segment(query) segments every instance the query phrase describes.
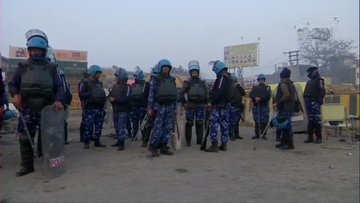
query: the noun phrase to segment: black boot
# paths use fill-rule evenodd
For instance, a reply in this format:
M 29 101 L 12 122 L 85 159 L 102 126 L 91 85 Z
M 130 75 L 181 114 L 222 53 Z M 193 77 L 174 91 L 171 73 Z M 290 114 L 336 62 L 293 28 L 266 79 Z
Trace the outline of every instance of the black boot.
M 294 149 L 293 140 L 293 138 L 288 138 L 287 136 L 286 140 L 285 138 L 286 144 L 280 147 L 281 150 L 290 150 Z
M 282 130 L 277 129 L 276 132 L 276 140 L 277 142 L 281 142 L 281 138 Z
M 314 143 L 318 144 L 322 143 L 322 139 L 321 130 L 322 132 L 321 126 L 317 126 L 316 125 L 315 130 L 316 139 Z
M 165 145 L 167 144 L 162 143 L 164 144 L 161 144 L 160 154 L 161 153 L 162 154 L 169 155 L 173 155 L 173 152 L 169 151 L 169 148 Z
M 227 147 L 226 143 L 222 143 L 220 147 L 219 146 L 219 150 L 226 151 L 227 151 Z
M 20 149 L 21 157 L 22 167 L 16 174 L 16 176 L 21 176 L 25 175 L 34 171 L 34 167 L 33 164 L 34 156 L 32 147 L 30 141 L 28 140 L 26 135 L 19 134 Z
M 94 142 L 94 147 L 106 147 L 106 145 L 102 144 L 97 138 Z
M 120 140 L 122 141 L 119 141 L 118 150 L 119 151 L 121 151 L 125 149 L 124 140 Z
M 307 140 L 304 141 L 304 143 L 312 143 L 313 141 L 313 137 L 314 127 L 312 123 L 309 123 L 307 129 L 308 136 Z
M 213 141 L 215 142 L 212 142 L 212 146 L 211 146 L 203 151 L 208 152 L 218 152 L 219 150 L 217 141 Z
M 84 142 L 84 147 L 82 148 L 86 149 L 89 149 L 89 142 Z
M 34 168 L 32 167 L 22 167 L 17 173 L 16 171 L 16 176 L 18 176 L 18 177 L 26 175 L 32 172 L 34 172 Z
M 152 156 L 152 157 L 156 157 L 160 156 L 159 151 L 158 153 L 158 148 L 155 147 L 151 148 Z
M 250 139 L 259 139 L 260 137 L 260 132 L 259 127 L 260 129 L 260 124 L 256 122 L 255 123 L 255 136 L 254 136 Z
M 186 123 L 185 128 L 185 132 L 186 144 L 187 146 L 191 146 L 192 133 L 192 129 L 193 123 L 187 122 Z
M 110 146 L 114 147 L 118 147 L 120 145 L 120 141 L 118 140 L 117 139 L 116 143 L 115 143 L 112 145 Z
M 234 133 L 235 139 L 242 139 L 244 138 L 240 136 L 239 133 L 239 125 L 236 125 L 234 131 L 235 129 Z
M 204 131 L 204 122 L 202 121 L 196 121 L 196 143 L 197 145 L 201 145 L 202 143 Z
M 275 146 L 276 148 L 280 148 L 280 147 L 284 146 L 286 141 L 285 136 L 281 136 L 281 138 L 280 143 L 276 144 Z

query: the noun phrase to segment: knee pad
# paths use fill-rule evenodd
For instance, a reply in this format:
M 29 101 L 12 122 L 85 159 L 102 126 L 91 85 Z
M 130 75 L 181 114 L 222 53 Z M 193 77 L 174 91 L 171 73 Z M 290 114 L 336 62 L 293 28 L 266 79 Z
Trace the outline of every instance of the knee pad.
M 194 122 L 192 121 L 187 121 L 186 123 L 186 127 L 192 127 L 194 124 Z
M 199 120 L 195 122 L 196 127 L 197 126 L 201 126 L 200 127 L 204 125 L 204 121 L 203 120 Z

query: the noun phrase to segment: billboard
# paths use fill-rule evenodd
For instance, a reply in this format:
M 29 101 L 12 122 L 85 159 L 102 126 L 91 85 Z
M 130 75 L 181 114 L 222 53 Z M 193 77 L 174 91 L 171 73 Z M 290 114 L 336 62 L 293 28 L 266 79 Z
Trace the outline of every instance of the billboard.
M 82 62 L 87 62 L 87 52 L 85 51 L 65 50 L 54 49 L 56 59 L 59 61 L 63 61 Z M 23 47 L 14 47 L 10 46 L 9 49 L 9 58 L 12 59 L 27 59 L 28 57 L 28 55 L 27 48 Z
M 255 67 L 259 65 L 259 43 L 249 43 L 247 44 L 238 45 L 232 46 L 225 46 L 224 49 L 224 61 L 228 66 L 228 68 L 232 68 L 251 67 Z

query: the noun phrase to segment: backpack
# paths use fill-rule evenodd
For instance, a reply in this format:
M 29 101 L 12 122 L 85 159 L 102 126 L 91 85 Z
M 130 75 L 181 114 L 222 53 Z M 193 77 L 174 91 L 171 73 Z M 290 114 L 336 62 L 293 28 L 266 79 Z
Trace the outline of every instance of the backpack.
M 293 89 L 295 89 L 294 100 L 294 112 L 298 113 L 299 111 L 300 113 L 301 108 L 301 104 L 297 93 L 296 88 Z

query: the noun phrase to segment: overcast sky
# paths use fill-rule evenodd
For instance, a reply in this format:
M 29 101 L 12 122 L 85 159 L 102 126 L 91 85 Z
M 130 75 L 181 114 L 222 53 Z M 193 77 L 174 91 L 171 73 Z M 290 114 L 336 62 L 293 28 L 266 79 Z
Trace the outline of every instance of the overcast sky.
M 199 61 L 201 66 L 201 71 L 204 77 L 215 76 L 208 65 L 209 61 L 218 59 L 223 60 L 224 46 L 235 45 L 254 42 L 260 42 L 260 62 L 259 67 L 245 69 L 245 75 L 255 75 L 261 73 L 273 73 L 275 64 L 287 61 L 287 56 L 282 52 L 298 50 L 296 29 L 303 27 L 309 22 L 311 28 L 320 27 L 334 27 L 334 37 L 346 40 L 355 40 L 355 45 L 359 45 L 359 0 L 226 0 L 100 0 L 1 0 L 1 30 L 0 42 L 2 55 L 8 56 L 9 46 L 26 46 L 25 32 L 33 27 L 43 30 L 48 36 L 51 46 L 56 49 L 84 50 L 88 52 L 88 65 L 95 64 L 105 67 L 116 65 L 132 71 L 137 64 L 146 71 L 162 58 L 169 59 L 173 65 L 187 67 L 188 61 L 195 59 Z M 337 17 L 338 22 L 333 20 Z

